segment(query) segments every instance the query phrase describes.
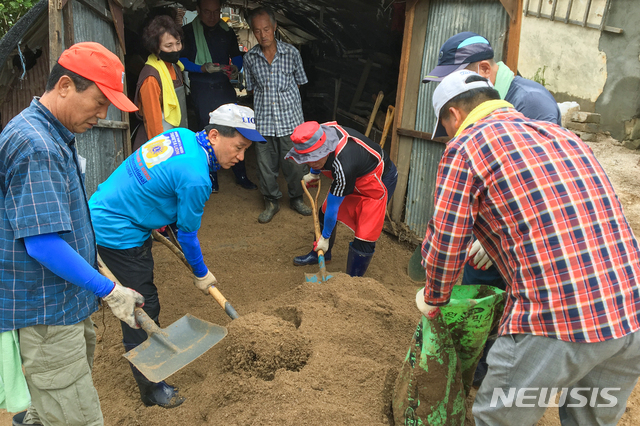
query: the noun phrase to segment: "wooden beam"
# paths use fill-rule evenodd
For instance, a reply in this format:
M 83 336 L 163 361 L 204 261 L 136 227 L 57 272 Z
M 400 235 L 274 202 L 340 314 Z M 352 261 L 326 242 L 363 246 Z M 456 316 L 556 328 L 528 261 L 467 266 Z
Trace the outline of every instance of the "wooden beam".
M 623 29 L 616 27 L 608 26 L 604 26 L 601 31 L 604 31 L 619 34 L 623 33 L 624 31 Z M 585 27 L 601 30 L 600 25 L 591 23 L 586 23 Z M 567 20 L 566 24 L 567 23 L 575 25 L 583 26 L 583 22 L 574 20 Z M 549 19 L 551 18 L 550 15 L 542 14 L 541 13 L 540 18 Z
M 113 18 L 110 12 L 104 7 L 100 5 L 95 4 L 92 0 L 77 0 L 81 3 L 90 9 L 95 12 L 97 17 L 109 23 L 113 23 Z
M 67 2 L 63 7 L 62 11 L 64 23 L 64 42 L 65 48 L 69 48 L 70 46 L 74 44 L 75 36 L 74 26 L 73 19 L 73 9 L 72 2 Z
M 429 0 L 407 1 L 406 17 L 395 110 L 396 114 L 393 127 L 390 151 L 390 156 L 398 168 L 398 181 L 390 209 L 392 220 L 396 222 L 401 222 L 405 204 L 405 198 L 407 189 L 413 138 L 397 134 L 397 128 L 414 129 L 416 122 L 416 115 L 419 90 L 422 83 L 422 66 L 428 19 L 429 5 Z
M 384 92 L 380 91 L 377 96 L 367 127 L 367 128 L 364 135 L 368 138 L 376 117 L 379 108 L 382 101 L 384 97 Z
M 97 123 L 94 127 L 102 128 L 117 129 L 129 129 L 129 124 L 128 122 L 112 120 L 99 119 Z
M 109 8 L 111 15 L 113 19 L 113 23 L 115 27 L 117 35 L 122 51 L 126 54 L 125 39 L 125 34 L 123 12 L 123 8 L 117 3 L 113 0 L 108 0 Z
M 504 60 L 505 64 L 516 74 L 517 74 L 518 63 L 522 21 L 523 9 L 523 0 L 517 0 L 517 7 L 514 19 L 510 20 L 508 32 L 506 54 Z
M 48 7 L 49 43 L 49 56 L 50 70 L 54 67 L 63 50 L 62 29 L 63 20 L 62 15 L 62 11 L 58 9 L 59 4 L 59 0 L 48 0 Z
M 367 81 L 373 62 L 370 57 L 366 63 L 364 68 L 358 85 L 350 106 L 349 110 L 352 111 L 355 107 L 361 96 Z

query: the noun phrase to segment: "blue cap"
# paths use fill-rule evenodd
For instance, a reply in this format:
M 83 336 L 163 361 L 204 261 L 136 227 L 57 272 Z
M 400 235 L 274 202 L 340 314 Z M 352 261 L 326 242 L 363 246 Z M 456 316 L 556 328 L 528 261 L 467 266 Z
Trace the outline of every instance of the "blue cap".
M 429 74 L 424 77 L 423 82 L 436 81 L 440 81 L 445 77 L 455 71 L 466 68 L 471 63 L 494 58 L 494 52 L 488 40 L 478 34 L 471 32 L 462 32 L 451 37 L 443 44 L 440 50 L 438 64 Z

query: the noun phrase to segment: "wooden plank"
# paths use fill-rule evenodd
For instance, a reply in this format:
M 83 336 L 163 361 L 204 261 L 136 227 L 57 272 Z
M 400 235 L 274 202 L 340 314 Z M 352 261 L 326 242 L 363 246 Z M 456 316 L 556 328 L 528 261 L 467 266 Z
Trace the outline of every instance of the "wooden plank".
M 398 135 L 405 136 L 413 138 L 421 139 L 434 142 L 446 144 L 450 139 L 449 137 L 439 137 L 433 138 L 431 133 L 414 130 L 413 129 L 397 128 Z
M 334 103 L 333 107 L 332 120 L 336 121 L 337 112 L 338 108 L 339 95 L 342 81 L 342 77 L 339 77 L 335 79 L 334 97 Z
M 369 73 L 372 67 L 373 61 L 369 58 L 366 63 L 364 68 L 362 74 L 355 93 L 350 106 L 349 110 L 352 111 L 355 107 L 361 96 L 367 81 Z
M 392 139 L 390 150 L 390 155 L 398 169 L 398 181 L 390 209 L 392 219 L 396 222 L 401 222 L 405 203 L 413 142 L 413 138 L 396 134 L 398 128 L 415 129 L 419 89 L 422 82 L 422 67 L 424 47 L 426 37 L 430 0 L 419 0 L 407 3 L 405 27 L 396 102 L 396 116 L 393 124 Z
M 113 21 L 116 30 L 117 36 L 122 50 L 126 55 L 125 38 L 125 34 L 123 12 L 123 8 L 113 0 L 108 0 L 109 8 Z
M 504 63 L 517 75 L 518 62 L 522 22 L 523 0 L 517 0 L 517 7 L 515 15 L 515 19 L 510 19 L 507 41 L 507 50 L 506 48 Z
M 94 127 L 104 128 L 115 129 L 129 129 L 129 123 L 124 121 L 109 120 L 103 119 L 99 119 L 97 123 Z
M 539 0 L 538 8 L 537 11 L 536 15 L 538 18 L 541 17 L 541 11 L 543 0 Z
M 64 23 L 64 42 L 65 48 L 67 48 L 74 44 L 75 36 L 74 36 L 73 11 L 72 2 L 67 2 L 63 7 L 62 11 Z
M 63 50 L 62 29 L 62 13 L 58 8 L 59 3 L 58 0 L 49 0 L 48 5 L 49 45 L 49 60 L 50 70 L 54 67 Z
M 113 23 L 113 18 L 111 14 L 104 6 L 95 4 L 92 0 L 76 0 L 78 1 L 86 6 L 95 12 L 97 17 L 109 23 Z
M 379 108 L 382 101 L 384 97 L 384 92 L 380 91 L 377 96 L 367 127 L 366 131 L 364 135 L 368 138 L 370 133 L 374 122 Z
M 603 11 L 603 15 L 601 21 L 600 28 L 599 26 L 601 32 L 604 29 L 607 16 L 608 16 L 610 5 L 610 0 L 607 0 Z
M 500 0 L 501 3 L 504 8 L 507 12 L 509 16 L 512 21 L 515 20 L 515 13 L 517 13 L 518 5 L 518 0 Z
M 527 16 L 528 16 L 529 12 L 529 6 L 530 0 L 526 0 L 526 3 L 524 9 L 524 15 Z
M 127 128 L 123 128 L 124 132 L 123 138 L 123 145 L 124 159 L 131 155 L 133 151 L 132 148 L 131 133 L 129 117 L 129 113 L 121 110 L 121 123 L 125 124 Z M 116 48 L 117 52 L 116 53 L 124 65 L 124 50 L 118 46 Z M 128 93 L 127 80 L 125 77 L 123 82 L 124 90 L 125 95 Z
M 550 15 L 551 15 L 551 20 L 554 21 L 555 19 L 555 14 L 557 6 L 557 0 L 553 0 L 552 7 Z
M 367 120 L 362 117 L 359 116 L 351 113 L 342 109 L 338 108 L 336 112 L 364 126 L 368 125 L 367 124 Z

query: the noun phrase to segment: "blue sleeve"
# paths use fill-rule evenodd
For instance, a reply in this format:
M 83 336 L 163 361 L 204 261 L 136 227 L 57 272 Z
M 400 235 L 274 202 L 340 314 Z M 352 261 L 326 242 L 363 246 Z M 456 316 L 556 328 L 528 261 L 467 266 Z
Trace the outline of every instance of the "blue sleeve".
M 51 233 L 23 238 L 27 254 L 33 258 L 58 276 L 73 284 L 93 292 L 99 297 L 103 297 L 109 294 L 114 288 L 114 283 L 110 280 L 102 275 L 96 270 L 83 258 L 65 241 L 56 233 Z
M 331 238 L 330 237 L 336 224 L 338 212 L 340 205 L 344 199 L 344 197 L 339 197 L 334 195 L 329 192 L 327 196 L 327 205 L 324 217 L 324 223 L 322 235 L 325 239 Z
M 185 57 L 181 57 L 183 58 L 180 58 L 180 61 L 183 65 L 186 71 L 200 73 L 202 73 L 201 68 L 202 67 L 194 63 Z
M 189 232 L 184 232 L 179 230 L 177 238 L 183 250 L 185 257 L 191 266 L 195 276 L 202 277 L 207 274 L 208 269 L 203 261 L 203 257 L 197 235 L 197 231 Z
M 237 70 L 241 70 L 243 65 L 243 56 L 241 55 L 239 55 L 232 58 L 231 59 L 232 64 L 236 66 L 239 69 Z

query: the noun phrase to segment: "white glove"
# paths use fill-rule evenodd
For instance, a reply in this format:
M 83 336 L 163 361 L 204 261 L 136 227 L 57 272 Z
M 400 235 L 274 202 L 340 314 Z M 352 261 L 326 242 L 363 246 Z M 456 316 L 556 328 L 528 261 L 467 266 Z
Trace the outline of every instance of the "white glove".
M 476 240 L 473 244 L 469 253 L 469 261 L 472 266 L 476 269 L 487 269 L 493 265 L 492 261 L 478 240 Z
M 194 274 L 193 281 L 195 286 L 200 290 L 207 295 L 209 294 L 209 287 L 217 285 L 217 280 L 213 274 L 208 270 L 206 275 L 202 277 L 196 277 Z
M 202 65 L 203 68 L 206 73 L 212 73 L 221 72 L 222 70 L 221 66 L 218 64 L 213 63 L 209 62 Z
M 131 289 L 115 283 L 114 289 L 106 296 L 103 299 L 109 306 L 115 316 L 119 319 L 124 322 L 132 328 L 139 329 L 140 327 L 135 319 L 134 312 L 134 307 L 142 307 L 144 304 L 144 297 L 137 292 Z
M 325 238 L 321 236 L 319 240 L 316 242 L 314 242 L 314 251 L 316 251 L 322 250 L 324 254 L 325 253 L 326 253 L 329 247 L 329 239 L 325 239 Z
M 416 304 L 418 308 L 425 317 L 430 318 L 434 318 L 440 311 L 439 307 L 426 304 L 424 300 L 424 288 L 421 288 L 416 295 Z
M 307 173 L 302 178 L 304 182 L 307 187 L 314 186 L 314 183 L 320 179 L 320 174 Z

